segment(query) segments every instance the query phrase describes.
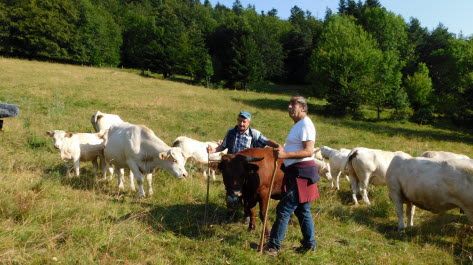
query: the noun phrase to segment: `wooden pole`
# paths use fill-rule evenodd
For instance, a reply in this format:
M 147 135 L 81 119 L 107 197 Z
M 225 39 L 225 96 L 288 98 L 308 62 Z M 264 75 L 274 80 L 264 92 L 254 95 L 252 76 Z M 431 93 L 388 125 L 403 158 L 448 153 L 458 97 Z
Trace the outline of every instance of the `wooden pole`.
M 208 158 L 207 181 L 207 186 L 206 201 L 205 205 L 204 222 L 207 227 L 207 216 L 209 200 L 209 196 L 210 178 L 210 171 L 211 173 L 210 166 L 210 154 L 208 151 Z
M 273 173 L 272 176 L 268 194 L 267 199 L 266 207 L 264 215 L 263 224 L 260 238 L 259 251 L 261 253 L 263 253 L 263 249 L 265 233 L 267 221 L 267 216 L 270 204 L 272 190 L 276 173 L 278 164 L 277 161 L 277 156 L 274 156 L 275 149 L 273 149 L 274 163 Z

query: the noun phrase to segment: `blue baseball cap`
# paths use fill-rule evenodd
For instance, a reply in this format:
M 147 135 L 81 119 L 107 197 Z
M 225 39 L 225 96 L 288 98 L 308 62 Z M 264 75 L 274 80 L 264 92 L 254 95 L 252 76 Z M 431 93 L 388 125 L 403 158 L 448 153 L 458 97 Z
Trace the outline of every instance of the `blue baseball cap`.
M 251 120 L 251 113 L 250 113 L 246 111 L 240 111 L 239 116 L 249 120 Z

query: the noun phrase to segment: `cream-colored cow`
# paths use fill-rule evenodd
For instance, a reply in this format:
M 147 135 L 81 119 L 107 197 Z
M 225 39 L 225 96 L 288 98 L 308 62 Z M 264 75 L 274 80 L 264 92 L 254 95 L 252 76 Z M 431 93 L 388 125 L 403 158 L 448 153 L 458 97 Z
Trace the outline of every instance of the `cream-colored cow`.
M 156 168 L 161 168 L 169 172 L 176 177 L 180 178 L 187 176 L 187 172 L 184 167 L 185 159 L 182 149 L 178 147 L 170 147 L 155 135 L 152 130 L 143 125 L 136 125 L 128 123 L 122 123 L 122 124 L 110 127 L 105 136 L 105 146 L 104 153 L 107 163 L 111 164 L 118 168 L 129 168 L 137 181 L 139 196 L 143 197 L 145 194 L 143 187 L 143 174 L 151 174 Z M 152 185 L 152 178 L 146 176 L 149 186 L 148 195 L 153 194 Z
M 389 191 L 389 195 L 395 206 L 398 219 L 398 227 L 401 231 L 404 227 L 403 212 L 403 204 L 407 204 L 406 213 L 409 226 L 413 226 L 413 219 L 415 211 L 415 206 L 436 213 L 443 212 L 453 208 L 460 207 L 465 213 L 471 222 L 473 222 L 473 160 L 465 159 L 435 160 L 421 157 L 413 158 L 399 156 L 395 156 L 389 166 L 386 175 L 387 184 Z

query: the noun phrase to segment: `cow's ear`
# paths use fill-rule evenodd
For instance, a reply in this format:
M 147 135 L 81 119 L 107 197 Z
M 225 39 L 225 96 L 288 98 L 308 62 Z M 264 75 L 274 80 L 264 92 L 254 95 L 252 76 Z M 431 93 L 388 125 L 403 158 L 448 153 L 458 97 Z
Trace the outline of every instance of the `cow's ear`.
M 166 160 L 168 156 L 167 153 L 168 152 L 160 152 L 158 156 L 159 156 L 159 159 L 164 160 Z
M 51 136 L 49 137 L 53 137 L 54 133 L 53 131 L 46 131 L 46 135 Z

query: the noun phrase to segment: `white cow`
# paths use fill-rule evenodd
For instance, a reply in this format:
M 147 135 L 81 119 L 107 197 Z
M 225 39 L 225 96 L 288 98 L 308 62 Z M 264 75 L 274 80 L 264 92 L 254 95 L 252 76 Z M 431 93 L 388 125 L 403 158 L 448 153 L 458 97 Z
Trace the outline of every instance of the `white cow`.
M 385 179 L 386 171 L 394 156 L 398 154 L 403 154 L 409 156 L 408 154 L 401 152 L 392 152 L 375 149 L 371 149 L 360 147 L 356 147 L 348 154 L 347 169 L 351 183 L 352 193 L 352 197 L 356 205 L 358 205 L 358 201 L 356 197 L 357 190 L 361 193 L 363 200 L 366 204 L 370 205 L 367 192 L 368 184 L 371 183 L 375 185 L 385 185 L 386 181 Z
M 341 176 L 345 176 L 349 180 L 347 172 L 345 170 L 348 159 L 348 155 L 351 150 L 343 148 L 339 150 L 333 149 L 326 146 L 322 146 L 320 150 L 323 158 L 328 159 L 330 167 L 330 172 L 332 176 L 335 176 L 335 185 L 337 190 L 339 190 L 339 180 Z M 334 181 L 332 178 L 331 186 L 333 189 L 334 185 Z
M 105 113 L 98 111 L 96 113 L 92 115 L 91 120 L 91 122 L 96 132 L 98 132 L 103 131 L 108 129 L 112 126 L 115 125 L 119 125 L 123 123 L 125 123 L 124 122 L 119 115 Z
M 181 148 L 184 154 L 186 163 L 189 158 L 193 159 L 198 163 L 206 165 L 209 163 L 209 158 L 211 162 L 217 162 L 221 160 L 221 155 L 228 153 L 226 148 L 224 151 L 208 154 L 207 150 L 207 146 L 211 146 L 214 148 L 218 147 L 218 142 L 203 142 L 184 136 L 178 136 L 173 142 L 172 146 Z M 210 167 L 210 174 L 215 182 L 215 169 Z M 203 174 L 206 179 L 207 177 L 207 170 L 204 169 Z
M 314 161 L 318 168 L 318 173 L 320 177 L 324 177 L 328 180 L 330 181 L 332 180 L 332 176 L 330 172 L 330 165 L 323 160 L 320 160 L 316 158 L 314 158 Z
M 403 213 L 403 203 L 407 203 L 406 213 L 408 220 L 408 225 L 413 227 L 413 218 L 416 206 L 435 213 L 443 212 L 453 208 L 460 207 L 465 213 L 471 222 L 473 222 L 473 161 L 465 159 L 435 160 L 421 157 L 413 158 L 399 156 L 395 156 L 392 161 L 387 171 L 386 179 L 389 191 L 389 195 L 395 206 L 398 219 L 398 227 L 400 230 L 404 228 Z
M 66 160 L 72 160 L 76 176 L 80 176 L 80 161 L 92 161 L 94 167 L 94 171 L 97 172 L 98 164 L 98 158 L 100 158 L 101 167 L 103 176 L 105 179 L 106 169 L 106 165 L 103 154 L 104 144 L 103 134 L 95 133 L 72 133 L 61 130 L 55 130 L 51 131 L 47 131 L 46 134 L 53 138 L 55 148 L 60 150 L 61 159 Z
M 107 162 L 119 168 L 129 168 L 137 180 L 139 196 L 145 196 L 143 185 L 143 174 L 149 174 L 153 172 L 156 168 L 163 168 L 178 178 L 187 177 L 187 172 L 184 167 L 185 158 L 181 148 L 169 146 L 155 135 L 152 130 L 143 125 L 136 125 L 128 123 L 122 123 L 109 129 L 105 137 L 105 145 L 104 154 Z M 152 184 L 152 178 L 150 174 L 147 177 L 149 187 L 148 194 L 153 195 Z
M 100 111 L 98 111 L 92 115 L 91 120 L 92 125 L 96 132 L 104 132 L 112 126 L 123 124 L 124 122 L 119 115 L 113 114 L 104 113 Z M 119 190 L 124 190 L 124 177 L 125 173 L 123 168 L 119 168 L 118 184 Z M 134 176 L 131 170 L 129 176 L 130 184 L 130 188 L 132 191 L 136 191 L 134 183 Z M 110 178 L 112 178 L 114 171 L 114 167 L 109 167 L 108 170 L 110 174 Z M 153 177 L 151 176 L 147 176 L 147 179 Z
M 316 147 L 316 149 L 315 147 L 313 153 L 312 157 L 319 160 L 323 160 L 324 159 L 321 152 L 321 148 Z
M 467 156 L 462 154 L 458 154 L 450 152 L 442 151 L 426 151 L 420 156 L 438 160 L 457 159 L 471 159 Z

